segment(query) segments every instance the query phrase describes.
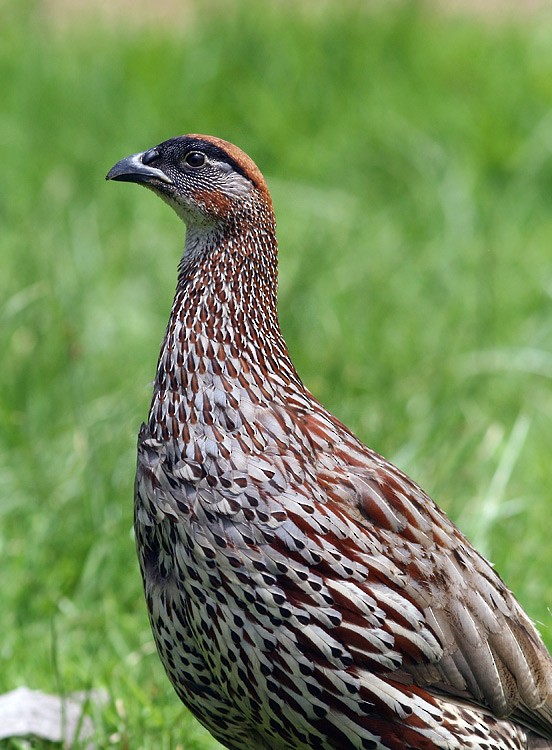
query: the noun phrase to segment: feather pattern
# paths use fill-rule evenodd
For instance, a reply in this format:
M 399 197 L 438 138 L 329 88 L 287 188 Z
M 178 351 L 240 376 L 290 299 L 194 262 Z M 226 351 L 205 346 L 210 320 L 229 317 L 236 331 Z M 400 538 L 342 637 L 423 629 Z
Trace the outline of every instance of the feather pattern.
M 232 750 L 367 750 L 512 750 L 552 748 L 552 662 L 538 633 L 498 575 L 437 506 L 410 478 L 364 445 L 311 395 L 295 371 L 279 328 L 276 305 L 277 270 L 275 224 L 268 188 L 254 163 L 233 145 L 208 136 L 183 136 L 136 156 L 115 165 L 109 177 L 144 182 L 174 207 L 187 224 L 186 244 L 180 266 L 176 293 L 160 355 L 149 418 L 139 435 L 135 499 L 136 540 L 150 619 L 159 654 L 178 695 L 214 736 Z

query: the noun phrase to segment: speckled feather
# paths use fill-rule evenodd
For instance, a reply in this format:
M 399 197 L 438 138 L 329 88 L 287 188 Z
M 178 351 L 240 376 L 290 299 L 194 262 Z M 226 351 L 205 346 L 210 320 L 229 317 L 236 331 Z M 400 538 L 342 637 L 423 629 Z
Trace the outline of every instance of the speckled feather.
M 211 137 L 194 135 L 174 139 L 132 158 L 145 165 L 138 178 L 167 201 L 187 223 L 186 245 L 179 269 L 177 290 L 160 355 L 149 419 L 139 436 L 135 505 L 136 538 L 150 620 L 160 657 L 180 698 L 219 741 L 232 750 L 461 750 L 511 750 L 552 748 L 552 662 L 536 630 L 500 578 L 426 494 L 411 479 L 363 444 L 310 394 L 295 371 L 279 328 L 276 305 L 277 246 L 270 194 L 256 165 L 235 146 Z M 206 163 L 192 168 L 186 160 L 189 153 L 204 155 Z M 118 166 L 109 175 L 114 179 L 133 179 Z

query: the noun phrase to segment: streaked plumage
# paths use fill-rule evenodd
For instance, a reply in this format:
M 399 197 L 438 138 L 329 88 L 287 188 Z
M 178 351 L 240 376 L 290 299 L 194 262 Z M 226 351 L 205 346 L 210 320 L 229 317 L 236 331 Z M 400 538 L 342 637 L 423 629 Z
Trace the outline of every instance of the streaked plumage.
M 193 135 L 176 138 L 117 163 L 107 178 L 141 182 L 161 196 L 187 223 L 185 250 L 179 268 L 177 291 L 160 354 L 149 420 L 140 432 L 135 502 L 135 532 L 150 620 L 160 656 L 179 697 L 218 740 L 233 750 L 461 750 L 511 750 L 552 748 L 552 662 L 537 632 L 503 582 L 430 498 L 404 474 L 364 445 L 308 392 L 295 371 L 279 328 L 276 306 L 277 246 L 271 199 L 260 170 L 237 147 L 214 137 Z

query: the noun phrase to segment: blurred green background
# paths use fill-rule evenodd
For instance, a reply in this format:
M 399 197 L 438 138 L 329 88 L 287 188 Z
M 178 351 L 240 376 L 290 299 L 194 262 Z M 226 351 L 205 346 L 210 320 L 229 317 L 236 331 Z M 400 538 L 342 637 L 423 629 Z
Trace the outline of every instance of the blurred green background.
M 137 430 L 147 411 L 158 349 L 170 307 L 184 228 L 166 206 L 144 190 L 104 182 L 104 174 L 117 159 L 184 132 L 206 132 L 237 142 L 261 166 L 272 191 L 279 223 L 281 322 L 296 364 L 309 388 L 370 445 L 415 477 L 495 564 L 552 646 L 552 459 L 552 15 L 521 12 L 514 17 L 454 15 L 420 3 L 253 3 L 113 4 L 96 15 L 92 4 L 4 2 L 0 7 L 0 139 L 2 158 L 0 197 L 0 580 L 0 693 L 22 684 L 56 693 L 107 688 L 108 706 L 93 709 L 98 748 L 206 750 L 217 746 L 186 714 L 173 694 L 153 650 L 132 539 L 132 490 Z

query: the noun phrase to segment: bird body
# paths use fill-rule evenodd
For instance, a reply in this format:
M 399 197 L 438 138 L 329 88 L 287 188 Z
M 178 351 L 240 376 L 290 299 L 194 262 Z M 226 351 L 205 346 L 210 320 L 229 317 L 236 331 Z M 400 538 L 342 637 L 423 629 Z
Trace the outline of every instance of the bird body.
M 276 304 L 277 250 L 274 215 L 267 185 L 254 163 L 236 147 L 215 137 L 192 135 L 173 139 L 116 163 L 107 178 L 144 183 L 172 206 L 187 224 L 185 248 L 179 268 L 177 289 L 160 355 L 149 418 L 139 435 L 135 501 L 136 541 L 150 619 L 160 657 L 179 697 L 218 740 L 232 750 L 523 750 L 552 749 L 552 661 L 538 633 L 500 578 L 431 499 L 405 474 L 363 444 L 309 393 L 295 370 L 279 327 Z

